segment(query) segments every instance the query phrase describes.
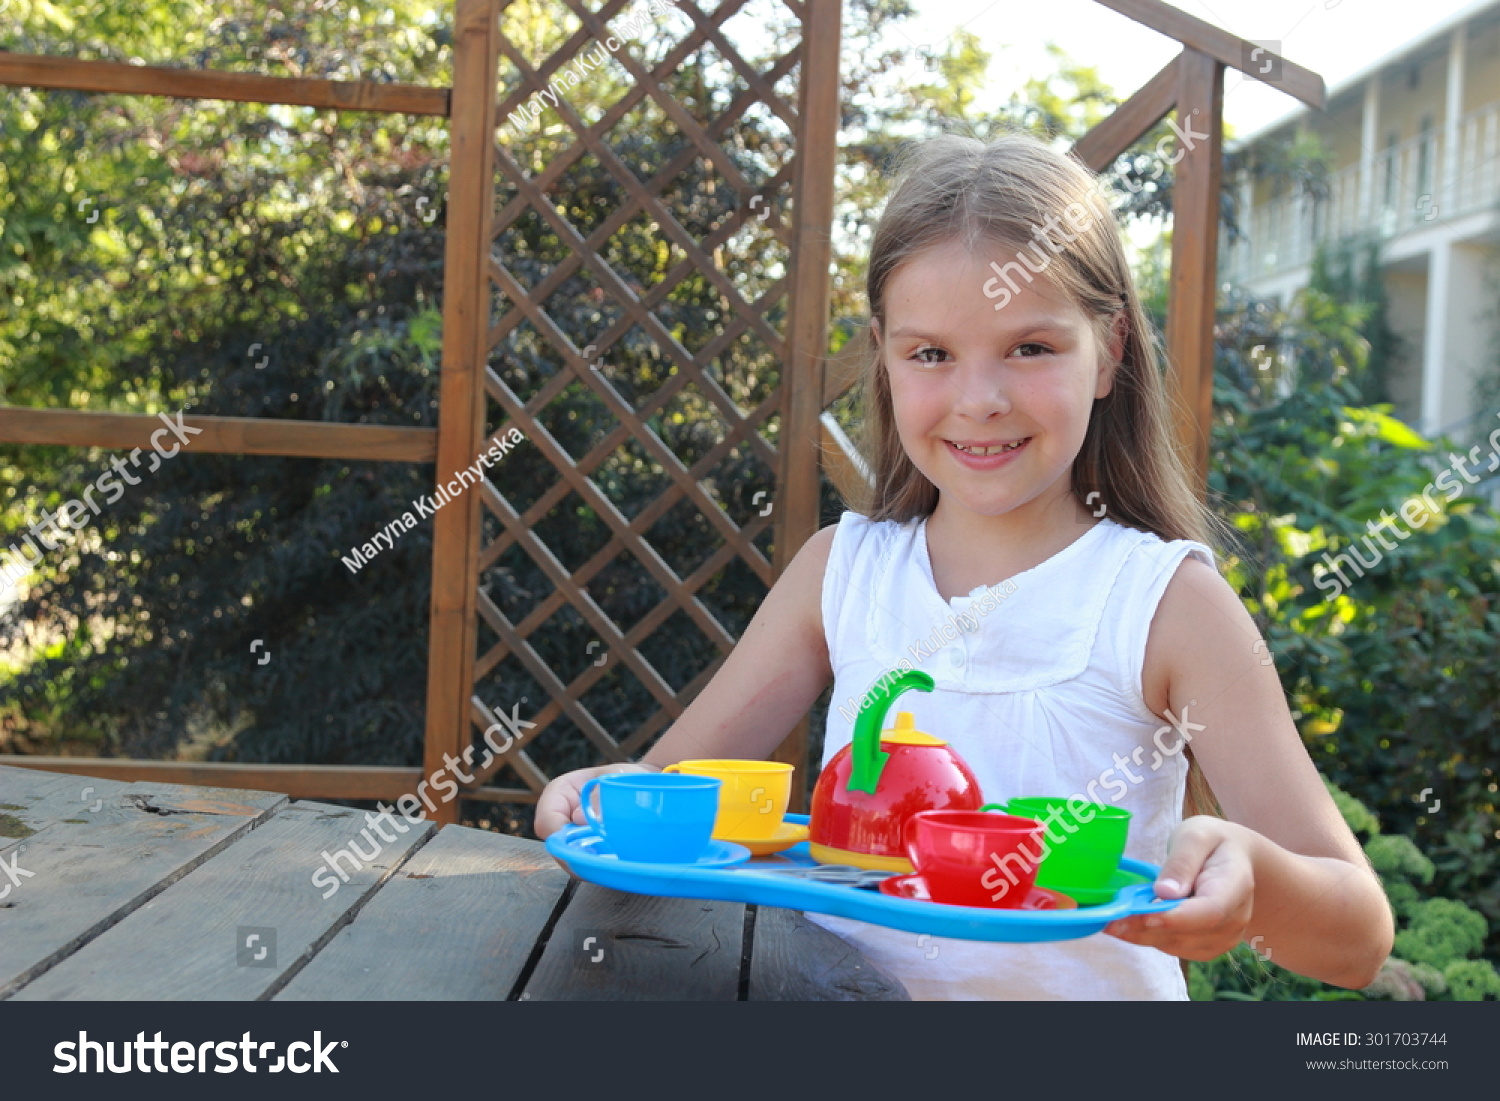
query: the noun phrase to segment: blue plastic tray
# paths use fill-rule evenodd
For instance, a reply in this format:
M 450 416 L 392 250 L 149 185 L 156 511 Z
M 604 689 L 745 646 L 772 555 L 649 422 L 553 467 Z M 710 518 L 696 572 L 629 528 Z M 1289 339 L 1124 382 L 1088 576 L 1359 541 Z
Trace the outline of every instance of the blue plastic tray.
M 720 900 L 816 912 L 882 925 L 918 934 L 979 941 L 1038 942 L 1078 939 L 1100 932 L 1111 921 L 1132 915 L 1165 912 L 1181 901 L 1156 899 L 1151 882 L 1124 887 L 1110 903 L 1068 910 L 1030 911 L 948 905 L 883 895 L 876 886 L 888 873 L 843 871 L 813 861 L 805 841 L 775 856 L 760 857 L 732 867 L 704 868 L 630 862 L 600 851 L 599 836 L 588 826 L 572 826 L 551 835 L 546 842 L 548 852 L 578 878 L 610 888 L 644 895 Z M 1156 879 L 1159 868 L 1145 862 L 1123 859 L 1120 868 Z M 807 824 L 806 816 L 787 814 L 786 821 Z

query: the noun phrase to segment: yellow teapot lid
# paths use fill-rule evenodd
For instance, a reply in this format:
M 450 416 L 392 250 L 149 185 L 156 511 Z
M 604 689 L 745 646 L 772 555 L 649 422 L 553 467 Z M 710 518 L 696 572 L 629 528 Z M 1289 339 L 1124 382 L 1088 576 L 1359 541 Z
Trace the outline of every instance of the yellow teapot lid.
M 947 742 L 915 728 L 913 713 L 906 711 L 901 711 L 897 714 L 895 727 L 883 730 L 880 736 L 881 742 L 907 745 L 930 746 L 944 746 Z

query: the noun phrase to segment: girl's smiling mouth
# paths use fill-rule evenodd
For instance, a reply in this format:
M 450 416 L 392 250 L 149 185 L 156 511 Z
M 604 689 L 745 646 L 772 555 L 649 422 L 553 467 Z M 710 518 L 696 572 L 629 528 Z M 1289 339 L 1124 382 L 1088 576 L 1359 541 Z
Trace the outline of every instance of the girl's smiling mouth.
M 944 445 L 952 456 L 963 465 L 975 469 L 993 469 L 1008 462 L 1028 444 L 1031 436 L 1019 440 L 1005 441 L 962 441 L 944 440 Z

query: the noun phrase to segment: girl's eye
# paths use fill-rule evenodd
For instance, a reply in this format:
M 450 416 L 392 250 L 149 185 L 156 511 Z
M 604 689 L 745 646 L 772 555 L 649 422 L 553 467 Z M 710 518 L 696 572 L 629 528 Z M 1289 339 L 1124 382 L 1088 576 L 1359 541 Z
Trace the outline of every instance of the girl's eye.
M 1033 342 L 1029 342 L 1018 347 L 1016 352 L 1020 353 L 1027 349 L 1034 349 L 1038 350 L 1035 354 L 1050 354 L 1052 350 L 1048 346 Z M 1029 356 L 1023 355 L 1023 358 L 1031 358 L 1034 356 Z
M 948 353 L 942 349 L 934 346 L 928 346 L 919 349 L 912 354 L 911 358 L 922 364 L 929 365 L 935 365 L 943 360 L 938 360 L 922 358 L 930 353 L 942 357 L 946 357 Z

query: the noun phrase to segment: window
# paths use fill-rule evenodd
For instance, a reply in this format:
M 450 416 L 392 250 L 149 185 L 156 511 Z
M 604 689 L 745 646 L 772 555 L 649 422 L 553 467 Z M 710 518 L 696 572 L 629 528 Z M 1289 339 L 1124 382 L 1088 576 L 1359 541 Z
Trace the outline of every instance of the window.
M 1398 132 L 1393 130 L 1388 132 L 1384 151 L 1382 155 L 1384 162 L 1384 174 L 1382 204 L 1385 209 L 1390 209 L 1394 207 L 1396 196 L 1396 146 L 1398 142 Z
M 1419 139 L 1417 151 L 1417 175 L 1416 192 L 1418 196 L 1431 194 L 1432 186 L 1432 172 L 1435 149 L 1435 139 L 1432 115 L 1427 115 L 1422 118 L 1419 130 Z

